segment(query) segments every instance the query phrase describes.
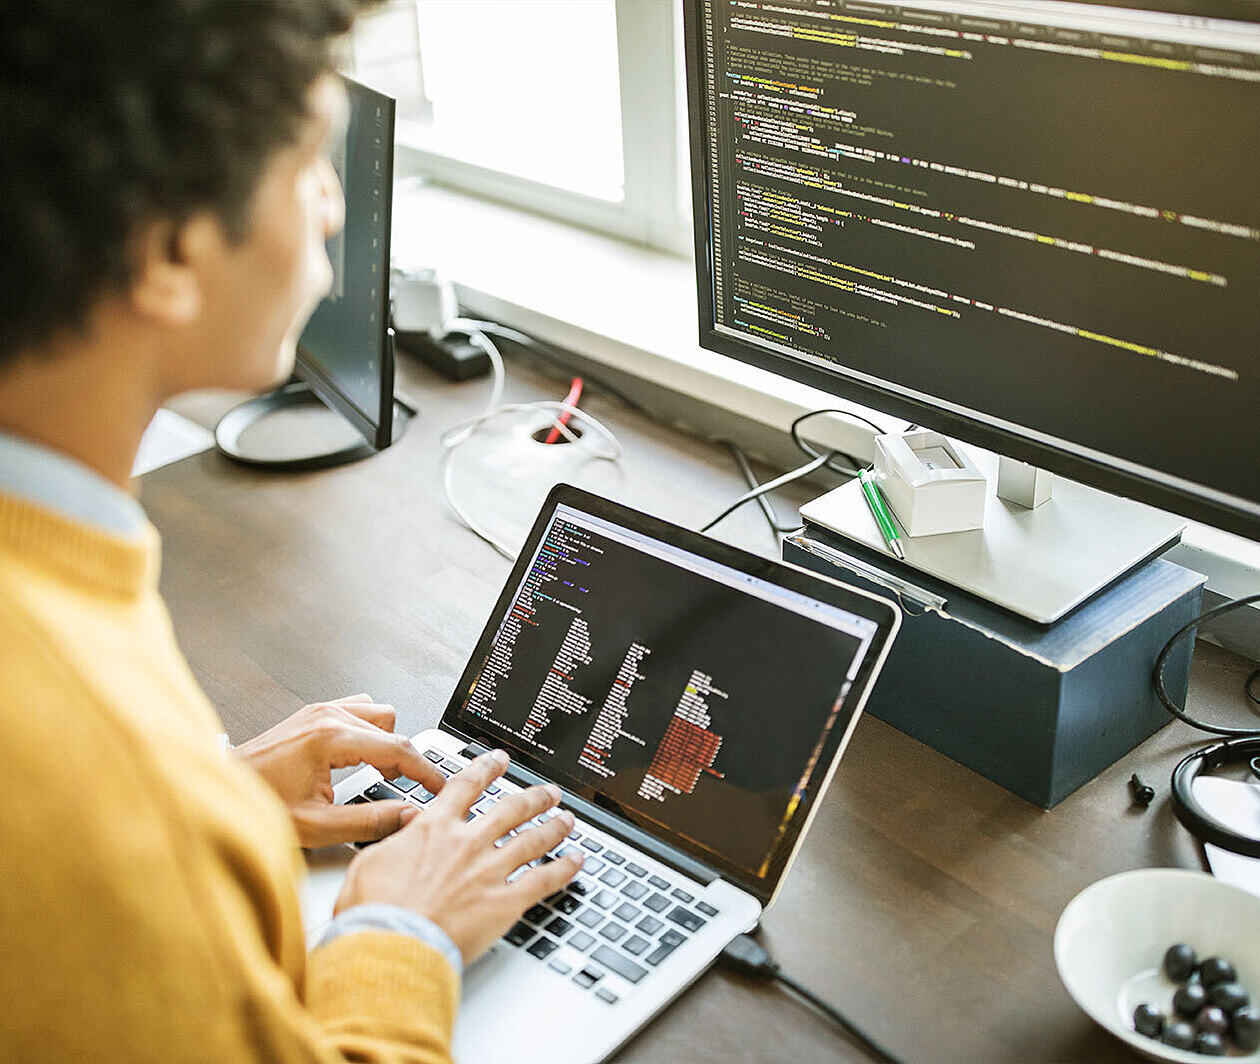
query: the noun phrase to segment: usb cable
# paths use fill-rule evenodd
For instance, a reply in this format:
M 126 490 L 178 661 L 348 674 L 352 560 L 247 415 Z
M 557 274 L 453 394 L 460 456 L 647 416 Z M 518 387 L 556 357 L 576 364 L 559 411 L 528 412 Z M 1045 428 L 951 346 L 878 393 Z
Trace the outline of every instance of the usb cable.
M 771 959 L 766 950 L 747 934 L 740 934 L 728 945 L 719 957 L 719 964 L 729 969 L 760 979 L 780 982 L 826 1015 L 873 1055 L 889 1064 L 903 1064 L 900 1060 L 837 1010 L 790 977 L 784 974 L 777 963 Z

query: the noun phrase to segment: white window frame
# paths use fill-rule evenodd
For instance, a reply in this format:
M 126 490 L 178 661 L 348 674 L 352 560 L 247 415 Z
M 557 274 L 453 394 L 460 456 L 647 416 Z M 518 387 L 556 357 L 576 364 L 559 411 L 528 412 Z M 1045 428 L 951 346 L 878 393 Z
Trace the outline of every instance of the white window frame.
M 679 205 L 690 201 L 690 192 L 678 189 L 681 145 L 687 144 L 686 135 L 679 137 L 677 53 L 681 45 L 678 0 L 615 0 L 625 193 L 621 202 L 613 202 L 445 155 L 419 145 L 416 134 L 400 121 L 397 142 L 397 170 L 400 176 L 420 175 L 437 184 L 678 255 L 691 255 L 693 239 L 690 218 L 680 213 Z M 417 32 L 423 34 L 423 24 L 417 8 Z

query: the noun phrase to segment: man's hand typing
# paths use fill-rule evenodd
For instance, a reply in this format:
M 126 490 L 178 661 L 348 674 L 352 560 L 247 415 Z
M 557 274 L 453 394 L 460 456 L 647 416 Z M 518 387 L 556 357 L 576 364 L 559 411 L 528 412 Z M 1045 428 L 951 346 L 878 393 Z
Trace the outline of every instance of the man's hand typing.
M 527 909 L 567 885 L 581 868 L 581 856 L 568 856 L 528 869 L 509 883 L 508 875 L 559 845 L 573 827 L 573 815 L 565 810 L 536 825 L 520 829 L 535 817 L 557 806 L 562 793 L 553 785 L 534 787 L 501 799 L 494 807 L 470 823 L 463 819 L 485 789 L 503 774 L 510 762 L 503 750 L 485 754 L 448 780 L 444 791 L 394 836 L 360 853 L 351 864 L 335 911 L 366 903 L 384 903 L 406 908 L 431 921 L 450 936 L 468 965 L 487 950 Z
M 335 806 L 330 771 L 367 762 L 388 778 L 406 775 L 434 792 L 441 790 L 445 781 L 440 771 L 421 755 L 406 738 L 394 733 L 395 713 L 391 706 L 377 704 L 366 694 L 309 706 L 236 749 L 234 753 L 260 774 L 289 807 L 302 847 L 314 848 L 352 841 L 378 840 L 398 830 L 415 809 L 400 801 Z

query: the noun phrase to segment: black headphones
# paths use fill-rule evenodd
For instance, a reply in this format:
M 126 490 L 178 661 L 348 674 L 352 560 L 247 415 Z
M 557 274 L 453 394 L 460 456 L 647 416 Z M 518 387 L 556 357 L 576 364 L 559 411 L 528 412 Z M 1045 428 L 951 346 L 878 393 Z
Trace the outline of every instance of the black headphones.
M 1249 762 L 1253 774 L 1260 778 L 1260 736 L 1216 742 L 1184 757 L 1172 772 L 1171 793 L 1175 815 L 1184 827 L 1201 841 L 1244 856 L 1260 859 L 1260 838 L 1239 833 L 1208 814 L 1194 794 L 1194 782 L 1201 774 L 1213 772 L 1225 766 Z
M 1224 741 L 1215 742 L 1183 758 L 1172 772 L 1171 795 L 1175 814 L 1180 823 L 1199 840 L 1247 857 L 1260 859 L 1260 837 L 1241 834 L 1210 815 L 1196 798 L 1193 790 L 1195 779 L 1229 765 L 1249 763 L 1253 775 L 1260 783 L 1260 733 L 1253 729 L 1212 724 L 1194 719 L 1172 701 L 1165 688 L 1163 677 L 1164 667 L 1175 645 L 1192 632 L 1203 622 L 1245 605 L 1260 602 L 1260 594 L 1253 594 L 1224 604 L 1205 612 L 1178 631 L 1165 645 L 1157 659 L 1154 672 L 1154 686 L 1158 699 L 1172 715 L 1199 730 L 1227 737 Z M 1260 673 L 1259 668 L 1248 676 L 1244 687 L 1249 699 L 1260 703 L 1253 690 Z

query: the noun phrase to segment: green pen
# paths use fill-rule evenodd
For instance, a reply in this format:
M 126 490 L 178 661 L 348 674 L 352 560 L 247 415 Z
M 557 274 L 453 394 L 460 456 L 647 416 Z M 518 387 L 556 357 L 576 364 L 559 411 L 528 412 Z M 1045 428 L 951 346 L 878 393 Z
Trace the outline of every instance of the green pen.
M 864 496 L 889 551 L 899 560 L 905 560 L 905 552 L 900 541 L 900 536 L 894 519 L 875 480 L 867 469 L 858 473 Z

